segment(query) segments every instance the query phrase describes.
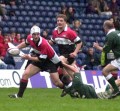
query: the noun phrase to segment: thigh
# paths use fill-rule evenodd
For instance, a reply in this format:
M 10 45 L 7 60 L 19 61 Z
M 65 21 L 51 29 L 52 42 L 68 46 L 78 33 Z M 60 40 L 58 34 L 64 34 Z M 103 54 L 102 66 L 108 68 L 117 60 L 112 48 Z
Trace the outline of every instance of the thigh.
M 103 71 L 103 75 L 106 75 L 113 71 L 118 70 L 118 68 L 117 68 L 111 64 L 109 64 L 104 67 L 102 73 Z
M 24 71 L 23 75 L 23 79 L 27 79 L 36 74 L 40 71 L 40 68 L 32 64 L 29 64 L 25 71 Z

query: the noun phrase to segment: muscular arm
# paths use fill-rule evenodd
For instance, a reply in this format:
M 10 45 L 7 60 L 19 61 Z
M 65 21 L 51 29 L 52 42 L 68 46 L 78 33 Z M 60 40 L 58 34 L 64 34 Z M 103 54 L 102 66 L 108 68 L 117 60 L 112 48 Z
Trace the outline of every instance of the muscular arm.
M 17 48 L 21 49 L 27 47 L 27 46 L 25 42 L 20 43 L 18 46 L 17 44 Z

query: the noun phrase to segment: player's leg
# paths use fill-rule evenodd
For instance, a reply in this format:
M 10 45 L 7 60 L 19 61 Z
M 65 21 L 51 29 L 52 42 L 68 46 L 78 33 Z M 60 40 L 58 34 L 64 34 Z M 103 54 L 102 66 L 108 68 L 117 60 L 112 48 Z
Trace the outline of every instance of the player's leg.
M 40 68 L 33 65 L 34 64 L 29 64 L 25 71 L 24 72 L 21 80 L 20 81 L 20 85 L 19 90 L 16 96 L 14 95 L 10 95 L 8 96 L 12 98 L 23 97 L 24 92 L 27 86 L 28 80 L 30 77 L 36 74 L 40 71 Z
M 49 74 L 51 75 L 50 76 L 52 81 L 54 85 L 62 89 L 64 88 L 64 86 L 59 77 L 59 76 L 58 72 L 53 72 Z
M 118 93 L 120 93 L 118 88 L 115 82 L 115 80 L 113 76 L 112 75 L 111 73 L 110 75 L 111 71 L 113 71 L 119 69 L 114 66 L 110 64 L 109 64 L 103 68 L 102 73 L 105 77 L 109 83 L 110 83 L 114 90 L 112 96 L 115 97 L 118 95 L 120 94 Z

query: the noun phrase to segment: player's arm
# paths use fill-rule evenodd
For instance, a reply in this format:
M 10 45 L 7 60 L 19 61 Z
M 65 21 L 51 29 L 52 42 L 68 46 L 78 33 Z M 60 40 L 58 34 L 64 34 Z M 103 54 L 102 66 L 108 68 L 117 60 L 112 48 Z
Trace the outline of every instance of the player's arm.
M 24 42 L 20 43 L 18 46 L 17 44 L 17 48 L 21 49 L 27 47 L 27 44 Z

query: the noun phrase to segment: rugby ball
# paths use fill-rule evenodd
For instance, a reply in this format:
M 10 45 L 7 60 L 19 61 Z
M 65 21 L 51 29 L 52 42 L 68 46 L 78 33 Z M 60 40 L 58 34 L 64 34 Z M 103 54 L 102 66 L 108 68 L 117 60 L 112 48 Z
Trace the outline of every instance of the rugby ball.
M 7 50 L 9 54 L 13 55 L 11 56 L 15 56 L 19 55 L 20 51 L 18 48 L 8 48 L 8 50 Z

